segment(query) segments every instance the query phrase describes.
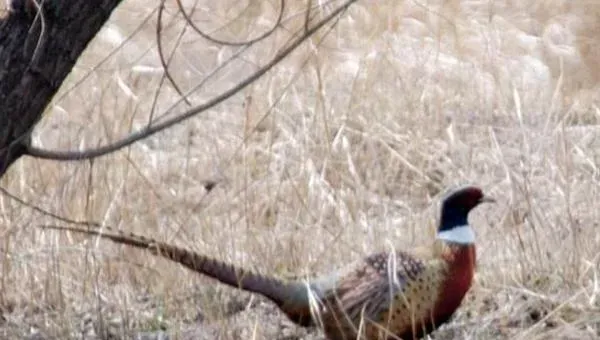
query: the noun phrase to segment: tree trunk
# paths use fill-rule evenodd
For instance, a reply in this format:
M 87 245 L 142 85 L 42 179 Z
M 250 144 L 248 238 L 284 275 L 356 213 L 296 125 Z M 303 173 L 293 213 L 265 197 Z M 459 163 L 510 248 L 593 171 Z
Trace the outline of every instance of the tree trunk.
M 0 20 L 0 178 L 5 173 L 9 166 L 26 152 L 26 146 L 29 141 L 31 132 L 47 106 L 87 45 L 98 32 L 121 0 L 53 0 L 37 1 L 43 4 L 43 8 L 39 13 L 31 0 L 11 0 L 12 9 L 6 17 Z

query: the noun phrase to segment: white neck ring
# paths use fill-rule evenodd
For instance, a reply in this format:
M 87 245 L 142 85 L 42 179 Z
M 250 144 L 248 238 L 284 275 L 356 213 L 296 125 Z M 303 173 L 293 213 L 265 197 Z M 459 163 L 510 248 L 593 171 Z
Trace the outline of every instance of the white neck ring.
M 458 226 L 451 229 L 442 231 L 437 233 L 437 239 L 444 240 L 450 242 L 461 244 L 474 244 L 475 240 L 474 230 L 468 225 L 464 225 L 462 226 Z

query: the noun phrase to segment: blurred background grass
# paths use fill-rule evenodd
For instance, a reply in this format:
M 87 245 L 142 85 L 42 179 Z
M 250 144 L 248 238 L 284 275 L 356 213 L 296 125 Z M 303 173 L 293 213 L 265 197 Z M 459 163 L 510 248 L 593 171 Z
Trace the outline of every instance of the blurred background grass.
M 598 81 L 600 73 L 600 4 L 590 1 L 363 1 L 352 6 L 332 30 L 323 30 L 258 81 L 224 103 L 183 124 L 138 143 L 127 150 L 92 162 L 68 163 L 21 159 L 2 180 L 3 187 L 31 204 L 74 219 L 102 222 L 179 245 L 259 271 L 283 276 L 326 273 L 376 250 L 393 246 L 402 249 L 426 242 L 433 234 L 440 194 L 449 187 L 470 182 L 481 186 L 500 203 L 478 209 L 470 218 L 477 230 L 479 267 L 476 283 L 453 322 L 437 332 L 438 339 L 600 339 L 598 221 L 600 142 Z M 100 241 L 39 230 L 36 226 L 53 220 L 4 196 L 0 199 L 2 246 L 0 305 L 2 311 L 1 338 L 157 338 L 163 330 L 174 338 L 223 339 L 322 339 L 322 335 L 295 328 L 266 301 L 229 289 L 149 254 Z M 35 131 L 34 143 L 52 149 L 78 149 L 107 144 L 155 120 L 187 108 L 171 85 L 165 82 L 156 47 L 156 2 L 125 0 L 79 61 Z M 195 106 L 224 91 L 268 61 L 303 24 L 307 2 L 287 2 L 282 25 L 272 36 L 248 49 L 211 44 L 186 27 L 174 3 L 166 3 L 162 36 L 166 51 L 174 50 L 169 70 Z M 185 1 L 195 24 L 221 39 L 241 42 L 260 35 L 276 23 L 279 1 Z M 206 181 L 217 181 L 215 189 L 207 193 Z M 326 13 L 328 9 L 315 5 L 311 13 Z

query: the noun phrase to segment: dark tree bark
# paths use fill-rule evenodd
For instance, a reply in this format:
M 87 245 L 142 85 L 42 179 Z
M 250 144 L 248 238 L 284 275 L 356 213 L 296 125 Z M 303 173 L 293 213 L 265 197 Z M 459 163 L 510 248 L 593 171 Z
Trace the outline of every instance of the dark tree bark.
M 41 11 L 37 10 L 29 0 L 13 0 L 11 4 L 12 9 L 6 17 L 0 20 L 0 178 L 5 173 L 9 166 L 26 153 L 31 132 L 47 106 L 87 45 L 98 32 L 121 1 L 117 0 L 45 0 Z

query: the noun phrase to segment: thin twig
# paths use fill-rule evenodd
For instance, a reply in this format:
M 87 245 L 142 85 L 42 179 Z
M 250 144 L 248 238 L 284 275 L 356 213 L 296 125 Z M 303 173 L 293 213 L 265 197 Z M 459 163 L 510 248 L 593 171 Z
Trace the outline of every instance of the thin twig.
M 177 3 L 185 19 L 190 26 L 201 36 L 207 40 L 216 44 L 230 46 L 238 46 L 251 45 L 263 40 L 272 34 L 279 26 L 282 20 L 285 6 L 285 0 L 280 0 L 280 9 L 278 17 L 274 25 L 267 31 L 261 35 L 255 38 L 246 41 L 238 42 L 234 42 L 222 40 L 213 37 L 206 33 L 197 26 L 194 23 L 185 10 L 181 1 L 182 0 L 177 0 Z
M 162 36 L 163 27 L 162 26 L 162 22 L 165 0 L 162 0 L 158 13 L 156 34 L 157 46 L 160 61 L 164 71 L 165 76 L 173 86 L 175 90 L 190 107 L 192 104 L 184 94 L 175 81 L 170 72 L 169 65 L 175 53 L 176 48 L 174 48 L 169 57 L 167 62 L 163 51 Z M 153 116 L 158 100 L 158 92 L 162 87 L 165 78 L 162 78 L 160 84 L 158 85 L 151 111 L 149 121 L 149 125 L 151 124 Z M 175 46 L 178 46 L 186 31 L 187 24 L 182 30 L 177 39 Z

